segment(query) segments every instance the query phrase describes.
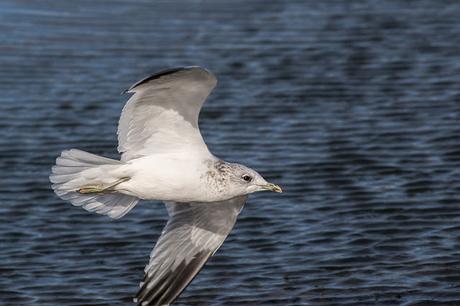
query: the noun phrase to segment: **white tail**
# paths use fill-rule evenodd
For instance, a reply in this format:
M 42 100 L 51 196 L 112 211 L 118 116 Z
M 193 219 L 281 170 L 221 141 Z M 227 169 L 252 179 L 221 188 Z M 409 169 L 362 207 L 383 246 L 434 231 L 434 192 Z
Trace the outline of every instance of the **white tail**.
M 52 167 L 52 172 L 50 179 L 54 191 L 61 199 L 70 201 L 73 205 L 82 207 L 87 210 L 101 214 L 107 215 L 112 218 L 120 218 L 130 211 L 136 205 L 139 200 L 138 198 L 116 192 L 96 194 L 98 193 L 83 194 L 77 191 L 83 186 L 94 184 L 107 183 L 109 184 L 117 179 L 108 173 L 122 164 L 122 162 L 115 160 L 103 157 L 75 149 L 71 149 L 62 152 L 60 157 L 56 158 L 56 165 Z

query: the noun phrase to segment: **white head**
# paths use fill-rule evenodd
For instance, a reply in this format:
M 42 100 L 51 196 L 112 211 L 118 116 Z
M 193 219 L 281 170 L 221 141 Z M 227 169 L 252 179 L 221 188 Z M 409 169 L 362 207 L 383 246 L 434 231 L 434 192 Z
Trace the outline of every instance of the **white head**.
M 227 190 L 236 196 L 239 195 L 244 195 L 259 191 L 272 191 L 280 193 L 282 192 L 282 189 L 277 185 L 268 182 L 258 173 L 254 170 L 240 164 L 224 162 L 217 166 L 218 171 L 219 171 L 228 183 Z

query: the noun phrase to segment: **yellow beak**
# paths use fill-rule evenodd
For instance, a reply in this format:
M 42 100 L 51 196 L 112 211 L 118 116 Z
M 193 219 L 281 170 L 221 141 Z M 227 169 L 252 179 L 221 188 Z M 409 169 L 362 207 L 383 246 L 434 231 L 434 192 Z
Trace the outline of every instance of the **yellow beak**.
M 269 183 L 265 185 L 261 185 L 261 187 L 267 190 L 273 191 L 278 193 L 282 193 L 282 190 L 280 186 L 270 183 Z

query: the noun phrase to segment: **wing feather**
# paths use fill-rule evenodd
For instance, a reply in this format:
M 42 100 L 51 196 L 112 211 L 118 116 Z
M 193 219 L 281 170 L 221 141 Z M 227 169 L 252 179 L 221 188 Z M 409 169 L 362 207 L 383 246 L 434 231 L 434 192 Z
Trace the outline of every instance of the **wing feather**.
M 225 201 L 212 203 L 196 203 L 184 204 L 166 203 L 170 218 L 163 232 L 151 254 L 151 259 L 145 270 L 145 274 L 139 291 L 136 296 L 137 301 L 141 306 L 169 305 L 174 301 L 193 279 L 207 261 L 221 245 L 233 227 L 237 217 L 246 200 L 246 195 Z
M 203 68 L 193 66 L 188 67 L 169 69 L 139 81 L 126 91 L 134 94 L 128 101 L 123 109 L 119 122 L 118 131 L 118 150 L 122 155 L 122 160 L 127 160 L 155 153 L 182 151 L 202 152 L 207 153 L 208 151 L 198 127 L 198 119 L 199 113 L 205 101 L 217 83 L 215 76 Z

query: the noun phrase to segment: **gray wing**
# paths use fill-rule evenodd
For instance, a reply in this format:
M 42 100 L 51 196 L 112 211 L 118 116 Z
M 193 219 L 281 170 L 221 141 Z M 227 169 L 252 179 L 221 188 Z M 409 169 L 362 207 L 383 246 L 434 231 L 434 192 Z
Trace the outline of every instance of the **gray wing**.
M 196 203 L 184 204 L 166 203 L 167 208 L 170 218 L 151 254 L 151 259 L 145 270 L 145 275 L 135 301 L 141 306 L 168 305 L 174 301 L 187 286 L 201 269 L 208 259 L 221 245 L 233 227 L 238 215 L 246 200 L 246 196 L 241 196 L 226 201 L 210 203 Z
M 196 154 L 203 152 L 208 152 L 198 127 L 198 116 L 203 104 L 217 82 L 215 76 L 203 68 L 192 66 L 166 70 L 151 76 L 138 82 L 126 91 L 134 94 L 128 101 L 124 107 L 118 124 L 118 150 L 122 155 L 122 160 L 128 160 L 138 157 L 156 153 L 179 151 L 192 151 Z

